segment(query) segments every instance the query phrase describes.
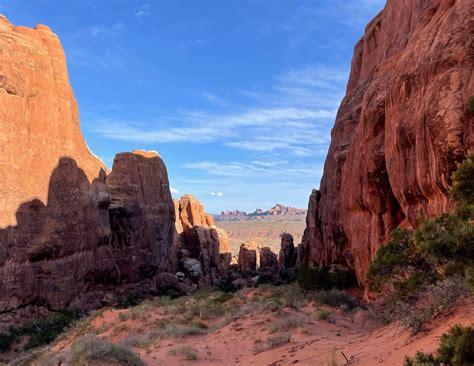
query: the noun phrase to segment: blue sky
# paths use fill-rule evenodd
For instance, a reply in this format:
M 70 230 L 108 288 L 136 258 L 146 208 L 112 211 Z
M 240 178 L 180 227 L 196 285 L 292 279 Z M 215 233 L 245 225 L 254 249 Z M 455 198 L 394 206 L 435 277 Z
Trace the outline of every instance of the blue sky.
M 151 1 L 119 0 L 0 0 L 0 10 L 15 25 L 33 26 L 38 23 L 47 24 L 59 35 L 67 56 L 70 78 L 79 106 L 82 131 L 92 151 L 111 167 L 115 153 L 136 149 L 157 150 L 164 159 L 175 195 L 191 193 L 204 203 L 208 212 L 216 213 L 228 209 L 253 210 L 257 208 L 267 209 L 277 203 L 306 208 L 311 189 L 318 187 L 337 107 L 344 94 L 354 45 L 362 35 L 365 24 L 383 8 L 384 0 L 320 0 L 309 1 L 287 0 L 184 0 Z

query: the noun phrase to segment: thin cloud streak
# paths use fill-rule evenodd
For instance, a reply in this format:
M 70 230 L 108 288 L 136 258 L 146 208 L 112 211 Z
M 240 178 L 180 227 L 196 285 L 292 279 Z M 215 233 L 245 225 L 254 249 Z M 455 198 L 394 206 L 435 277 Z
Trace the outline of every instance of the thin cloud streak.
M 258 96 L 258 106 L 243 108 L 239 111 L 219 114 L 202 111 L 189 111 L 174 119 L 180 121 L 170 126 L 169 117 L 153 121 L 130 121 L 103 119 L 94 122 L 94 132 L 112 140 L 131 141 L 146 143 L 178 143 L 182 142 L 199 143 L 217 143 L 232 148 L 260 153 L 267 152 L 278 154 L 285 153 L 295 156 L 319 156 L 321 151 L 325 151 L 330 141 L 330 129 L 336 114 L 337 106 L 342 98 L 348 71 L 311 65 L 296 69 L 289 69 L 276 77 L 273 89 Z M 223 103 L 222 99 L 212 92 L 204 91 L 201 96 L 214 103 Z

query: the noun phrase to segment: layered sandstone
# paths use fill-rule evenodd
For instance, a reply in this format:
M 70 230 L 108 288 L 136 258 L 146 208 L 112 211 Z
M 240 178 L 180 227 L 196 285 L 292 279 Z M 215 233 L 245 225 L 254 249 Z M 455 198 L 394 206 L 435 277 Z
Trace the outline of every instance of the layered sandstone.
M 346 93 L 337 115 L 319 192 L 315 190 L 311 195 L 307 217 L 307 226 L 303 240 L 306 262 L 312 265 L 338 264 L 355 269 L 359 280 L 363 284 L 367 268 L 375 252 L 395 228 L 416 226 L 420 216 L 433 217 L 452 207 L 448 198 L 449 178 L 456 165 L 469 152 L 473 153 L 473 117 L 466 111 L 466 101 L 474 92 L 474 3 L 470 0 L 388 0 L 384 10 L 369 23 L 362 38 L 355 48 L 351 71 Z
M 4 17 L 0 17 L 0 175 L 0 328 L 33 316 L 69 307 L 76 307 L 85 310 L 115 303 L 135 292 L 154 292 L 154 276 L 172 266 L 170 257 L 175 229 L 175 216 L 165 164 L 157 154 L 141 151 L 116 155 L 112 173 L 108 175 L 105 166 L 90 153 L 80 132 L 76 102 L 69 83 L 64 54 L 58 38 L 46 26 L 37 26 L 35 30 L 22 27 L 13 27 Z

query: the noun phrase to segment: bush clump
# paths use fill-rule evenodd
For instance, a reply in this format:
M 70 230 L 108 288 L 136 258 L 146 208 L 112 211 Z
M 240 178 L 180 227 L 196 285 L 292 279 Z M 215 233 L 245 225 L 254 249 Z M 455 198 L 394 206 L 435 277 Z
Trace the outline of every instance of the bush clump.
M 27 341 L 24 347 L 25 351 L 26 350 L 51 343 L 56 337 L 62 333 L 74 322 L 82 315 L 76 310 L 63 310 L 44 318 L 32 319 L 17 327 L 11 327 L 8 333 L 0 333 L 0 352 L 6 352 L 10 350 L 11 345 L 23 337 L 27 337 Z
M 343 289 L 357 286 L 357 279 L 354 271 L 344 270 L 340 270 L 330 271 L 327 267 L 317 268 L 312 268 L 306 265 L 301 268 L 297 280 L 302 289 L 307 290 L 329 290 L 334 288 Z
M 404 366 L 426 365 L 431 365 L 435 366 L 442 365 L 461 366 L 474 364 L 474 327 L 471 326 L 465 327 L 458 325 L 454 325 L 448 332 L 442 335 L 439 347 L 436 355 L 430 354 L 425 354 L 418 351 L 414 359 L 406 356 Z
M 472 115 L 474 115 L 474 96 L 470 96 L 468 99 L 466 107 L 467 107 L 468 112 Z
M 422 218 L 420 226 L 412 232 L 405 230 L 395 230 L 391 240 L 381 247 L 369 267 L 367 275 L 368 286 L 371 291 L 379 292 L 384 288 L 393 289 L 383 308 L 379 312 L 379 317 L 387 321 L 404 319 L 405 323 L 414 333 L 423 328 L 423 323 L 429 321 L 441 311 L 445 311 L 456 303 L 458 299 L 466 295 L 466 284 L 474 291 L 474 222 L 474 158 L 470 156 L 460 164 L 452 176 L 452 186 L 450 192 L 452 199 L 459 204 L 455 212 L 443 214 L 434 219 L 427 220 Z M 435 293 L 438 295 L 428 296 Z
M 110 362 L 117 362 L 123 365 L 132 366 L 145 366 L 145 363 L 134 353 L 130 350 L 109 342 L 94 335 L 88 335 L 81 338 L 74 343 L 71 350 L 71 357 L 70 364 L 73 366 L 82 366 L 88 365 L 95 361 Z
M 327 305 L 335 308 L 342 307 L 347 310 L 351 310 L 355 308 L 359 305 L 354 299 L 344 292 L 337 290 L 333 290 L 327 291 L 320 291 L 314 295 L 314 300 L 321 305 Z

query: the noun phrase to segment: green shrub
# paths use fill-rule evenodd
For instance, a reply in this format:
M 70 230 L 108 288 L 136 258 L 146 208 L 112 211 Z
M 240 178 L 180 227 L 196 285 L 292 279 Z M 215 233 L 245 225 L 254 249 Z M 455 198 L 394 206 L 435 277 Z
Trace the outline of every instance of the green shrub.
M 468 112 L 472 115 L 474 115 L 474 96 L 470 96 L 468 99 L 466 107 L 467 107 Z
M 354 271 L 344 270 L 329 271 L 328 267 L 316 268 L 312 268 L 306 265 L 300 269 L 297 281 L 303 290 L 329 290 L 333 288 L 342 289 L 353 287 L 357 286 L 357 279 Z
M 317 315 L 319 320 L 329 321 L 331 318 L 331 312 L 327 310 L 320 310 Z
M 10 350 L 11 346 L 15 341 L 16 339 L 15 335 L 12 334 L 12 332 L 7 332 L 9 333 L 0 333 L 0 353 L 8 352 Z
M 80 317 L 80 313 L 76 310 L 64 310 L 53 314 L 52 314 L 44 318 L 32 319 L 17 327 L 11 327 L 8 333 L 0 333 L 0 352 L 6 352 L 11 349 L 11 345 L 22 337 L 26 337 L 27 341 L 23 348 L 26 350 L 51 343 L 56 337 L 62 333 L 74 322 Z
M 407 357 L 405 359 L 405 366 L 424 365 L 438 365 L 442 364 L 446 365 L 457 366 L 470 365 L 474 364 L 474 326 L 463 327 L 455 324 L 448 332 L 442 335 L 437 353 L 435 356 L 431 354 L 425 354 L 421 352 L 418 352 L 414 359 Z
M 320 291 L 314 295 L 314 300 L 321 305 L 327 305 L 333 307 L 343 307 L 347 310 L 351 310 L 357 307 L 358 303 L 354 299 L 344 292 L 337 290 L 331 290 L 329 291 Z
M 456 215 L 444 214 L 435 219 L 422 222 L 415 232 L 415 240 L 418 251 L 432 261 L 434 265 L 446 264 L 450 261 L 466 262 L 471 261 L 474 257 L 474 226 L 469 222 L 464 220 Z
M 131 307 L 136 306 L 143 302 L 145 298 L 142 293 L 129 293 L 126 298 L 123 298 L 119 300 L 117 308 L 121 309 L 125 309 Z
M 73 366 L 83 366 L 91 364 L 95 361 L 110 362 L 117 362 L 129 366 L 145 366 L 145 363 L 134 353 L 130 350 L 109 342 L 93 335 L 88 335 L 77 340 L 73 345 L 71 351 L 71 359 L 70 364 Z
M 398 229 L 393 231 L 392 235 L 392 239 L 385 244 L 378 250 L 374 259 L 369 266 L 367 274 L 367 281 L 369 289 L 377 292 L 381 290 L 381 285 L 387 282 L 404 281 L 408 273 L 415 271 L 429 273 L 429 264 L 418 254 L 411 235 L 409 231 Z

